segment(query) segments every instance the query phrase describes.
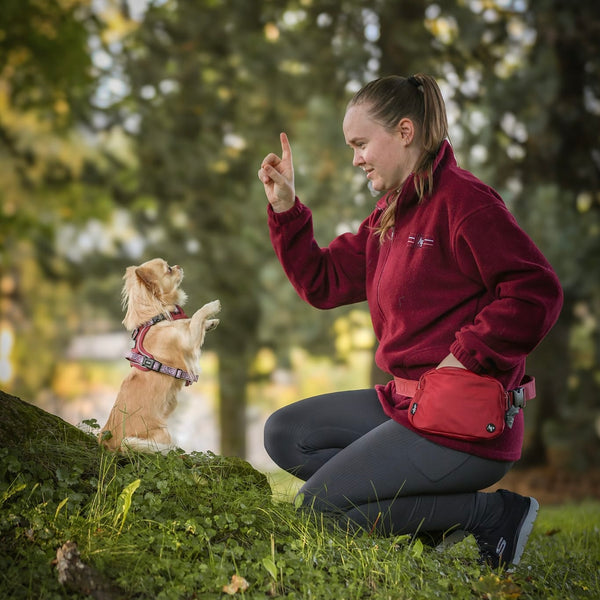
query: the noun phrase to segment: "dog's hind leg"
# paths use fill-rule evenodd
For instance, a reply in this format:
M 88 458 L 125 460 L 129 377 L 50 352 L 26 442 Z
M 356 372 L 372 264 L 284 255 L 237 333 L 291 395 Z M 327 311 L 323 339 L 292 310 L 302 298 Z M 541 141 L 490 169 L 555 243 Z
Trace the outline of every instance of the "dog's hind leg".
M 152 439 L 146 439 L 134 437 L 130 437 L 128 438 L 124 438 L 121 443 L 121 450 L 131 450 L 141 452 L 159 452 L 165 454 L 177 447 L 171 443 L 164 443 L 158 442 Z
M 143 433 L 136 432 L 132 435 L 123 438 L 121 444 L 121 448 L 128 448 L 139 451 L 148 452 L 155 452 L 159 451 L 165 453 L 175 448 L 169 432 L 166 426 L 161 426 L 158 422 L 153 427 L 148 429 Z

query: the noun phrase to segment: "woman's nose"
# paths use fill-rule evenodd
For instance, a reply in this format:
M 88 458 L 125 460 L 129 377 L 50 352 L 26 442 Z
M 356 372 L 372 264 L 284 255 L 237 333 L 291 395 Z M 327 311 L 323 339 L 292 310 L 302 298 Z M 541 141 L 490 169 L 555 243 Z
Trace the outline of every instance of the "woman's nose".
M 353 162 L 353 166 L 357 167 L 361 165 L 364 161 L 361 153 L 359 150 L 355 150 L 354 153 Z

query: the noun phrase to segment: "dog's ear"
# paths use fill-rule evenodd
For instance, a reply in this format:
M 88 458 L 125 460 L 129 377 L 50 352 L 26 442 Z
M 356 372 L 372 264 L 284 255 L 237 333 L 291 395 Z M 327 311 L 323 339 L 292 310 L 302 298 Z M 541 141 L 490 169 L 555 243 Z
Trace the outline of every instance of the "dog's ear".
M 137 277 L 135 273 L 136 266 L 128 266 L 123 277 L 124 283 L 121 293 L 122 306 L 125 310 L 129 303 L 130 295 L 132 291 L 132 287 Z
M 147 288 L 151 294 L 155 296 L 159 294 L 160 290 L 158 283 L 158 279 L 154 271 L 150 267 L 140 266 L 135 269 L 135 274 L 139 279 Z

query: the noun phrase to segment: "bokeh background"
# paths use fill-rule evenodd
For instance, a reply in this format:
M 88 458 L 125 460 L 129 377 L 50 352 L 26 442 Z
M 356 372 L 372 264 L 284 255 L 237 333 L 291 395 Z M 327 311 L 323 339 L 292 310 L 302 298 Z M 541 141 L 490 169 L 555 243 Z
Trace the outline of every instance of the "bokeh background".
M 263 155 L 279 149 L 279 131 L 287 131 L 294 151 L 297 194 L 314 211 L 317 240 L 324 245 L 341 231 L 354 230 L 376 203 L 344 142 L 341 123 L 348 98 L 366 82 L 381 75 L 425 72 L 436 76 L 448 105 L 451 141 L 461 164 L 495 187 L 556 269 L 565 290 L 565 304 L 558 324 L 530 358 L 528 370 L 537 377 L 538 397 L 527 407 L 527 436 L 522 466 L 572 474 L 576 480 L 590 480 L 600 460 L 600 20 L 598 0 L 397 0 L 2 0 L 0 7 L 0 388 L 75 423 L 94 420 L 103 425 L 129 364 L 122 358 L 129 346 L 119 297 L 125 267 L 158 256 L 184 267 L 189 312 L 217 297 L 222 301 L 221 325 L 207 336 L 200 383 L 183 390 L 172 428 L 182 448 L 242 456 L 264 470 L 272 467 L 262 448 L 263 420 L 277 407 L 316 393 L 371 385 L 386 379 L 373 365 L 374 340 L 366 305 L 319 312 L 304 304 L 293 292 L 275 258 L 268 239 L 265 196 L 256 174 Z

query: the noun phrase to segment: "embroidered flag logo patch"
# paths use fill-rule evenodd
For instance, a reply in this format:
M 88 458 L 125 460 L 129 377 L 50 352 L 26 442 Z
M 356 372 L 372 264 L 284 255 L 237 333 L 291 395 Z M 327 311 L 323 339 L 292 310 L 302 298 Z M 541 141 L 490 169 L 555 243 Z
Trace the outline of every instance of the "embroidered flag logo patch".
M 407 245 L 410 247 L 419 248 L 423 248 L 432 247 L 434 243 L 433 238 L 423 234 L 409 234 Z

